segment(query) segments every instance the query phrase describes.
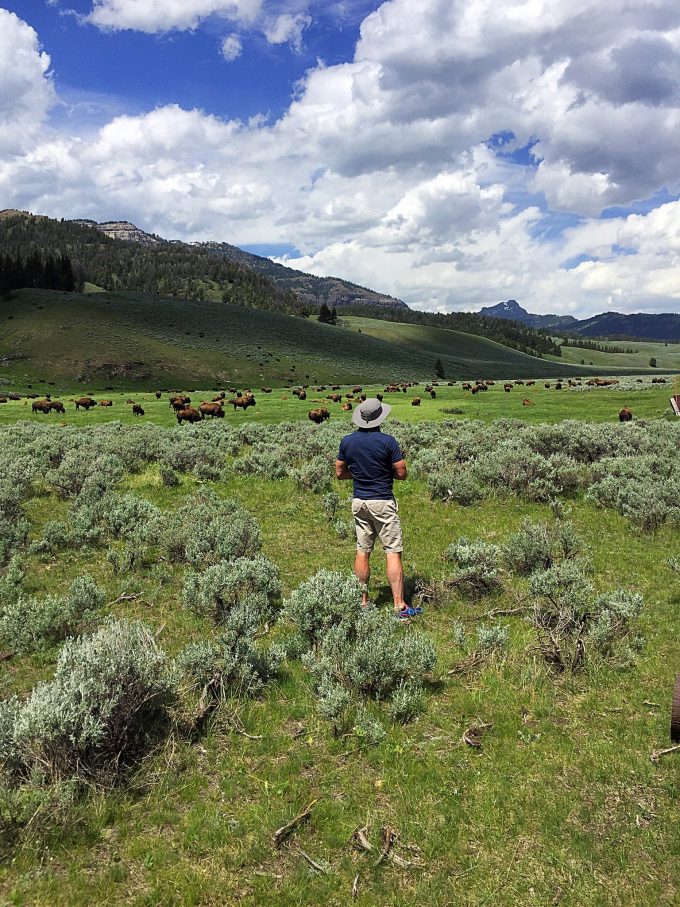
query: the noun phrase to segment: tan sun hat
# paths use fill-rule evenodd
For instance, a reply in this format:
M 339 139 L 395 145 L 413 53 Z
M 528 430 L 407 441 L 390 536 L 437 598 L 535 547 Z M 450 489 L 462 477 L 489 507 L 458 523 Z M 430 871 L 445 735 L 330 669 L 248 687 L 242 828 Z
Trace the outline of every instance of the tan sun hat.
M 360 428 L 371 428 L 379 426 L 385 420 L 392 408 L 389 404 L 383 403 L 376 398 L 368 398 L 357 406 L 353 412 L 352 419 L 355 425 Z

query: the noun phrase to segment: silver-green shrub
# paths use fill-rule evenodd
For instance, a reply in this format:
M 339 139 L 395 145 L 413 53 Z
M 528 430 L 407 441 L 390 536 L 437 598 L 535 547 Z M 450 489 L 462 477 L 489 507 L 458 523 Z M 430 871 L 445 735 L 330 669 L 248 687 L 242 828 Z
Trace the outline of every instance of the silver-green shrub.
M 221 498 L 209 491 L 202 491 L 186 500 L 180 507 L 164 515 L 161 540 L 172 560 L 187 562 L 198 568 L 206 567 L 227 560 L 231 560 L 256 554 L 262 545 L 259 528 L 254 518 L 235 501 Z
M 88 575 L 75 579 L 66 596 L 25 597 L 21 596 L 0 604 L 0 637 L 12 648 L 20 652 L 31 652 L 48 647 L 63 640 L 66 636 L 82 629 L 93 616 L 93 612 L 103 604 L 105 594 Z
M 521 575 L 527 575 L 537 570 L 545 570 L 558 561 L 575 557 L 583 550 L 583 543 L 570 521 L 560 520 L 552 524 L 527 519 L 523 520 L 519 530 L 508 537 L 502 547 L 503 557 L 508 568 Z
M 454 571 L 448 579 L 449 583 L 457 585 L 467 592 L 472 595 L 483 595 L 492 592 L 500 586 L 500 572 L 502 565 L 502 552 L 499 546 L 479 540 L 470 540 L 462 536 L 457 542 L 450 545 L 446 550 L 444 556 L 445 560 L 454 565 Z
M 36 687 L 15 721 L 15 742 L 25 764 L 49 780 L 72 777 L 114 780 L 124 769 L 144 753 L 148 743 L 168 716 L 168 708 L 174 698 L 174 684 L 165 654 L 159 647 L 151 631 L 140 623 L 111 620 L 93 634 L 67 640 L 60 654 L 53 679 Z
M 258 624 L 271 615 L 271 607 L 275 599 L 280 596 L 281 588 L 278 568 L 262 554 L 251 558 L 242 557 L 232 561 L 223 561 L 208 568 L 201 573 L 188 574 L 184 582 L 183 599 L 185 606 L 203 615 L 211 618 L 215 624 L 222 624 L 244 599 L 255 596 L 254 602 L 258 602 L 257 596 L 262 597 L 264 606 L 268 606 L 269 614 L 263 614 L 263 607 L 257 608 Z
M 362 588 L 354 576 L 322 569 L 292 592 L 291 596 L 284 604 L 283 616 L 293 622 L 299 629 L 310 647 L 331 627 L 343 624 L 353 625 L 361 612 Z

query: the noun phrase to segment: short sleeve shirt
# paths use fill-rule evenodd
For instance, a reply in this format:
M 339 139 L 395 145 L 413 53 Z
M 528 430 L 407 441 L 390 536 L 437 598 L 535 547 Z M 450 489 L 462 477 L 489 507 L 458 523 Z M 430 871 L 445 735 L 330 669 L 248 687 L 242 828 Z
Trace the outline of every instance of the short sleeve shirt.
M 396 439 L 390 435 L 382 433 L 378 428 L 365 430 L 360 429 L 343 438 L 339 446 L 338 460 L 346 463 L 352 475 L 354 488 L 354 497 L 366 500 L 390 500 L 394 498 L 393 489 L 393 465 L 403 459 L 403 454 Z

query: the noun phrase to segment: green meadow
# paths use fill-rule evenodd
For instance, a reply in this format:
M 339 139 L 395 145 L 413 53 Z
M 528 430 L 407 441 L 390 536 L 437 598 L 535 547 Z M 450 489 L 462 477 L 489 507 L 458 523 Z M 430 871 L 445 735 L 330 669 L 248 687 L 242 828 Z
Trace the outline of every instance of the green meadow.
M 670 905 L 678 903 L 677 869 L 680 858 L 680 763 L 676 754 L 651 762 L 650 753 L 668 745 L 670 695 L 680 661 L 677 626 L 680 586 L 666 560 L 678 550 L 677 524 L 642 533 L 632 522 L 575 494 L 565 501 L 592 565 L 593 582 L 602 592 L 625 586 L 645 597 L 640 626 L 646 645 L 633 663 L 615 659 L 576 674 L 555 675 L 543 664 L 526 614 L 527 580 L 508 576 L 496 591 L 480 597 L 452 587 L 437 600 L 416 592 L 440 583 L 447 570 L 443 552 L 461 536 L 501 545 L 527 519 L 555 524 L 549 505 L 498 494 L 468 508 L 431 499 L 424 477 L 412 477 L 398 487 L 409 593 L 424 605 L 424 613 L 406 633 L 423 631 L 434 643 L 438 658 L 421 715 L 412 724 L 389 724 L 385 739 L 371 747 L 350 733 L 336 734 L 317 712 L 317 694 L 299 661 L 286 661 L 281 677 L 256 698 L 235 696 L 225 700 L 199 737 L 190 739 L 179 727 L 151 750 L 122 784 L 49 789 L 17 827 L 1 803 L 0 902 L 15 905 L 154 904 L 431 905 Z M 232 426 L 251 424 L 244 448 L 225 457 L 223 475 L 209 480 L 179 472 L 179 485 L 168 488 L 156 463 L 126 474 L 114 487 L 170 512 L 205 488 L 238 502 L 259 521 L 263 552 L 280 570 L 284 598 L 321 568 L 350 572 L 354 547 L 351 536 L 339 536 L 322 507 L 322 497 L 290 479 L 245 475 L 238 462 L 256 446 L 252 411 L 183 428 L 189 447 L 202 437 L 216 440 Z M 120 573 L 109 554 L 123 545 L 113 537 L 108 543 L 24 555 L 25 587 L 32 596 L 60 595 L 76 577 L 87 573 L 105 590 L 106 612 L 146 623 L 169 656 L 216 632 L 210 621 L 181 605 L 186 568 L 156 555 Z M 1 665 L 0 696 L 27 697 L 35 684 L 52 676 L 59 645 L 10 658 Z M 622 399 L 619 391 L 545 392 L 545 421 L 565 414 L 596 422 L 609 420 Z M 49 520 L 69 520 L 69 502 L 57 494 L 47 475 L 34 483 L 23 507 L 32 541 L 40 538 Z M 461 626 L 469 636 L 492 623 L 508 632 L 507 648 L 466 669 L 458 640 Z M 273 397 L 257 404 L 256 416 L 300 418 L 307 404 Z M 381 554 L 374 554 L 371 600 L 389 619 L 390 603 Z M 636 393 L 634 408 L 659 416 L 667 391 L 649 387 Z M 517 403 L 522 386 L 507 395 L 492 387 L 483 403 L 483 418 Z M 466 403 L 459 388 L 445 388 L 426 414 L 439 420 L 441 404 Z M 278 847 L 273 834 L 312 803 L 311 815 Z M 171 426 L 168 404 L 146 397 L 147 419 Z M 112 417 L 106 410 L 75 414 L 69 409 L 67 424 L 84 426 Z M 384 827 L 395 831 L 395 858 L 380 859 Z M 348 518 L 347 487 L 331 480 L 326 484 L 340 495 L 340 516 Z M 416 410 L 405 400 L 394 403 L 399 419 L 415 418 Z M 352 835 L 360 828 L 372 850 L 357 849 Z M 2 418 L 19 415 L 22 403 L 2 406 Z M 534 410 L 516 408 L 503 415 L 534 417 Z

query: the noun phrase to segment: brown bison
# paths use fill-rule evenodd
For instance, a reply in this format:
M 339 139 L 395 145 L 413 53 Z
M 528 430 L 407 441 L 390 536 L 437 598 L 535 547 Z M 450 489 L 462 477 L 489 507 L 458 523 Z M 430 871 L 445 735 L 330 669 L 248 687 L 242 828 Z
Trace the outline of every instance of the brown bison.
M 624 407 L 618 414 L 619 422 L 627 422 L 632 421 L 633 416 L 632 412 L 629 407 Z
M 411 401 L 411 405 L 414 406 L 420 406 L 421 402 L 421 398 L 419 397 L 414 397 Z
M 262 393 L 268 394 L 272 393 L 272 388 L 270 387 L 262 387 L 261 390 Z
M 5 403 L 7 403 L 7 397 L 3 396 L 0 396 L 0 404 Z
M 90 397 L 81 397 L 74 401 L 77 411 L 82 407 L 87 411 L 90 408 L 96 406 L 96 401 Z
M 211 416 L 211 418 L 219 417 L 220 418 L 224 418 L 224 411 L 221 404 L 214 401 L 212 403 L 204 402 L 200 405 L 199 410 L 204 416 Z
M 63 402 L 58 400 L 51 400 L 49 403 L 49 410 L 58 412 L 65 415 L 65 408 Z
M 337 403 L 341 401 L 341 395 L 336 393 L 334 393 L 327 396 L 327 399 L 333 401 L 331 402 Z
M 533 401 L 532 400 L 528 398 L 524 398 L 522 402 L 523 407 L 524 406 L 531 406 L 535 405 Z
M 225 391 L 220 393 L 212 398 L 212 402 L 217 403 L 221 403 L 221 401 L 225 399 L 226 395 Z
M 100 400 L 99 402 L 99 406 L 102 407 L 109 407 L 113 406 L 113 401 L 109 400 Z
M 351 403 L 345 403 L 341 405 L 341 407 L 342 411 L 349 412 L 351 412 L 353 408 Z
M 308 418 L 316 424 L 320 424 L 324 421 L 330 418 L 330 413 L 328 409 L 324 408 L 311 409 L 308 414 Z
M 192 423 L 200 421 L 204 418 L 203 414 L 194 408 L 189 406 L 176 410 L 177 423 L 180 424 L 184 421 Z
M 50 402 L 46 400 L 37 400 L 32 403 L 32 412 L 35 413 L 37 412 L 48 413 L 50 412 Z
M 513 389 L 513 385 L 510 383 L 505 383 L 504 386 L 504 390 L 506 393 L 510 393 Z
M 248 407 L 256 405 L 256 401 L 253 395 L 248 395 L 246 396 L 240 396 L 229 400 L 228 403 L 234 406 L 234 412 L 237 408 L 241 408 L 245 411 Z
M 361 386 L 355 386 L 352 388 L 352 392 L 356 394 L 359 393 L 361 393 L 363 389 Z
M 156 399 L 160 399 L 162 394 L 163 393 L 159 390 L 158 389 L 155 393 Z
M 177 413 L 178 408 L 182 408 L 177 404 L 181 404 L 181 406 L 191 403 L 191 398 L 186 395 L 178 394 L 170 397 L 169 403 L 170 407 L 174 409 Z
M 136 416 L 144 416 L 145 412 L 143 408 L 140 404 L 134 403 L 132 407 L 132 414 Z

